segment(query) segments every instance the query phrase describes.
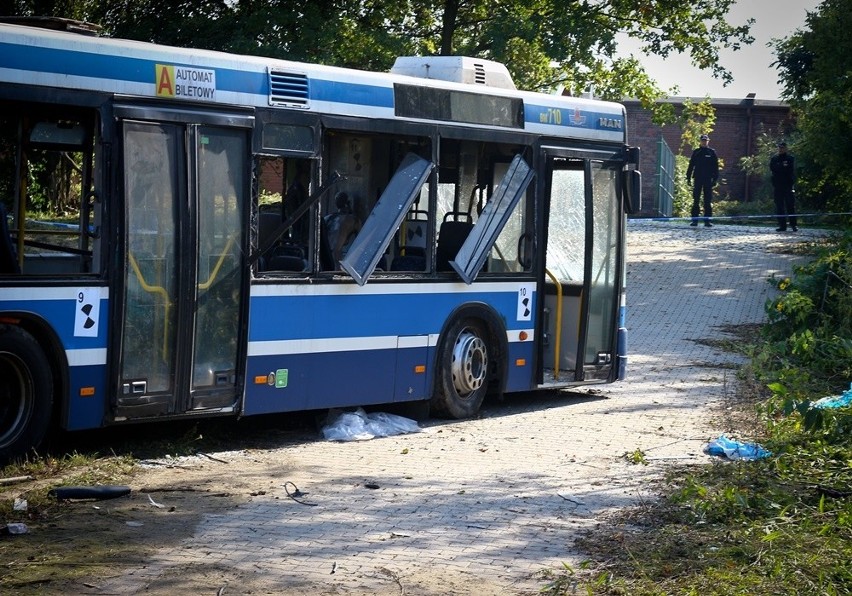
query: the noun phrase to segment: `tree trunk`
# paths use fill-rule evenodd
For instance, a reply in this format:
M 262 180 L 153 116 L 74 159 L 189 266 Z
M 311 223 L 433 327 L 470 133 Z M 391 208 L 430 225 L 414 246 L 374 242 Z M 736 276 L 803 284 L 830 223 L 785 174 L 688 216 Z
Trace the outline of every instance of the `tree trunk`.
M 453 38 L 456 27 L 456 23 L 458 15 L 460 0 L 446 0 L 444 6 L 441 33 L 441 44 L 440 55 L 453 55 Z

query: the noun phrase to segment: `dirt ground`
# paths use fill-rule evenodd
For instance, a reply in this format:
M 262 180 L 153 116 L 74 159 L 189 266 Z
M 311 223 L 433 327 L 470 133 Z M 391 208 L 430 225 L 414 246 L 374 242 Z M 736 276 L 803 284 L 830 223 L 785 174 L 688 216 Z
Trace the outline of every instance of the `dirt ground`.
M 26 535 L 0 536 L 0 593 L 29 594 L 120 594 L 129 593 L 112 585 L 112 580 L 129 572 L 144 574 L 147 560 L 157 551 L 178 546 L 206 516 L 226 515 L 254 499 L 269 496 L 310 506 L 311 495 L 291 483 L 282 486 L 281 478 L 300 476 L 299 464 L 288 459 L 286 453 L 323 440 L 315 433 L 257 428 L 249 424 L 251 446 L 216 453 L 177 457 L 164 456 L 146 460 L 121 484 L 131 489 L 129 495 L 111 499 L 69 499 L 54 502 L 42 515 L 19 513 L 15 520 L 26 520 L 29 531 Z M 328 582 L 294 577 L 283 583 L 281 577 L 242 571 L 224 561 L 216 564 L 188 563 L 144 582 L 144 589 L 131 592 L 157 595 L 188 594 L 403 594 L 427 596 L 450 594 L 505 595 L 505 586 L 473 573 L 458 570 L 411 567 L 403 571 L 379 566 L 371 570 L 346 573 L 345 579 L 335 580 L 335 573 L 342 577 L 345 563 L 328 568 Z M 61 484 L 60 478 L 47 481 L 27 482 L 0 487 L 0 499 L 5 500 Z M 442 421 L 430 421 L 426 425 L 441 426 Z M 535 593 L 521 590 L 514 594 Z
M 10 514 L 5 521 L 26 521 L 31 532 L 18 536 L 0 536 L 0 592 L 15 594 L 253 594 L 522 595 L 538 593 L 547 582 L 539 572 L 581 565 L 586 555 L 573 546 L 578 536 L 606 526 L 614 511 L 640 506 L 657 495 L 655 483 L 674 465 L 707 463 L 701 446 L 720 432 L 743 429 L 736 372 L 745 360 L 725 346 L 736 338 L 731 329 L 754 330 L 770 292 L 767 277 L 788 272 L 792 262 L 771 243 L 798 241 L 756 229 L 716 226 L 711 232 L 648 226 L 645 232 L 632 231 L 628 275 L 631 339 L 628 381 L 579 393 L 557 392 L 515 396 L 499 404 L 487 404 L 479 418 L 465 421 L 423 420 L 423 433 L 344 444 L 321 440 L 311 417 L 282 428 L 281 418 L 254 422 L 242 419 L 192 431 L 203 438 L 187 457 L 170 457 L 151 426 L 118 431 L 114 437 L 90 439 L 100 453 L 122 450 L 127 442 L 147 447 L 132 453 L 143 461 L 132 477 L 118 479 L 131 488 L 131 495 L 111 500 L 46 504 L 43 517 L 35 510 Z M 28 494 L 35 484 L 0 485 L 0 504 Z M 178 437 L 174 431 L 158 430 L 160 436 Z M 632 453 L 646 465 L 627 461 Z

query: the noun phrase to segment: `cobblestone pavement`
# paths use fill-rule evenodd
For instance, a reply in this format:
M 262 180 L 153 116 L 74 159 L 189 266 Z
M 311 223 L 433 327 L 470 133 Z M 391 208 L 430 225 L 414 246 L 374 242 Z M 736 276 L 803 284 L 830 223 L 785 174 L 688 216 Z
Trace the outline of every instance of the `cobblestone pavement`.
M 180 578 L 202 568 L 220 571 L 227 593 L 336 594 L 534 594 L 543 586 L 538 570 L 579 564 L 583 557 L 572 544 L 579 531 L 597 528 L 607 513 L 654 497 L 651 483 L 671 462 L 708 461 L 701 446 L 721 432 L 709 411 L 734 391 L 737 355 L 716 349 L 709 340 L 726 338 L 729 327 L 762 322 L 765 302 L 774 294 L 768 277 L 789 274 L 795 258 L 789 249 L 794 243 L 819 236 L 818 231 L 779 234 L 764 228 L 733 226 L 694 229 L 682 224 L 638 221 L 629 223 L 628 291 L 630 343 L 629 380 L 582 393 L 555 392 L 511 397 L 505 403 L 486 406 L 480 419 L 458 422 L 426 421 L 422 433 L 351 443 L 306 441 L 285 445 L 266 455 L 282 463 L 269 491 L 226 513 L 207 516 L 180 545 L 165 547 L 143 566 L 126 571 L 101 586 L 101 593 L 216 593 L 216 589 L 187 588 Z M 257 465 L 252 455 L 240 451 L 214 454 L 238 466 Z M 630 465 L 623 456 L 639 448 L 646 454 L 649 466 Z M 287 497 L 288 480 L 305 492 L 305 505 Z

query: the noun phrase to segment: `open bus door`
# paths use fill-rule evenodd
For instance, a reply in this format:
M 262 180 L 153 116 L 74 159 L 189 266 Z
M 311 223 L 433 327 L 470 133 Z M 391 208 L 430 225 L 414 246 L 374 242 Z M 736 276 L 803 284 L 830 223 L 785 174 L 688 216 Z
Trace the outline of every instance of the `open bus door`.
M 616 343 L 623 271 L 624 218 L 620 188 L 624 160 L 619 156 L 607 159 L 560 156 L 557 149 L 547 156 L 547 209 L 545 225 L 547 241 L 545 256 L 544 310 L 541 324 L 544 337 L 542 354 L 540 383 L 562 385 L 580 382 L 601 382 L 614 380 L 618 370 Z
M 185 122 L 171 114 L 152 122 L 150 112 L 116 107 L 116 114 L 128 116 L 118 121 L 122 144 L 122 186 L 124 193 L 124 258 L 119 261 L 125 270 L 119 292 L 120 345 L 119 382 L 115 413 L 117 419 L 180 414 L 192 411 L 232 411 L 242 393 L 241 358 L 244 354 L 246 217 L 250 188 L 249 117 L 230 115 L 227 120 L 208 116 Z

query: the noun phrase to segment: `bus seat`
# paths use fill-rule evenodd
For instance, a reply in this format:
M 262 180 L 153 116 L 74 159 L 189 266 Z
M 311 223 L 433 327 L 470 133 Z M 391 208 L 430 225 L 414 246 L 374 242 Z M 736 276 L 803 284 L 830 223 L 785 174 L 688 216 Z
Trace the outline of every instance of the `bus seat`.
M 10 236 L 8 226 L 6 210 L 4 205 L 0 202 L 0 274 L 20 274 L 20 269 L 15 249 Z
M 421 272 L 425 270 L 426 261 L 425 256 L 421 255 L 408 254 L 406 255 L 398 256 L 393 259 L 391 265 L 391 271 L 417 271 Z M 413 250 L 411 247 L 409 250 Z
M 293 244 L 284 244 L 275 248 L 272 255 L 269 259 L 268 271 L 290 271 L 300 272 L 308 270 L 308 262 L 305 256 L 305 252 L 300 246 Z
M 454 260 L 457 254 L 473 227 L 473 223 L 465 221 L 444 221 L 441 226 L 436 249 L 436 267 L 438 271 L 450 271 L 452 268 L 449 263 Z
M 428 212 L 417 210 L 409 213 L 403 224 L 403 231 L 402 240 L 400 248 L 402 253 L 407 256 L 424 255 L 427 243 Z

